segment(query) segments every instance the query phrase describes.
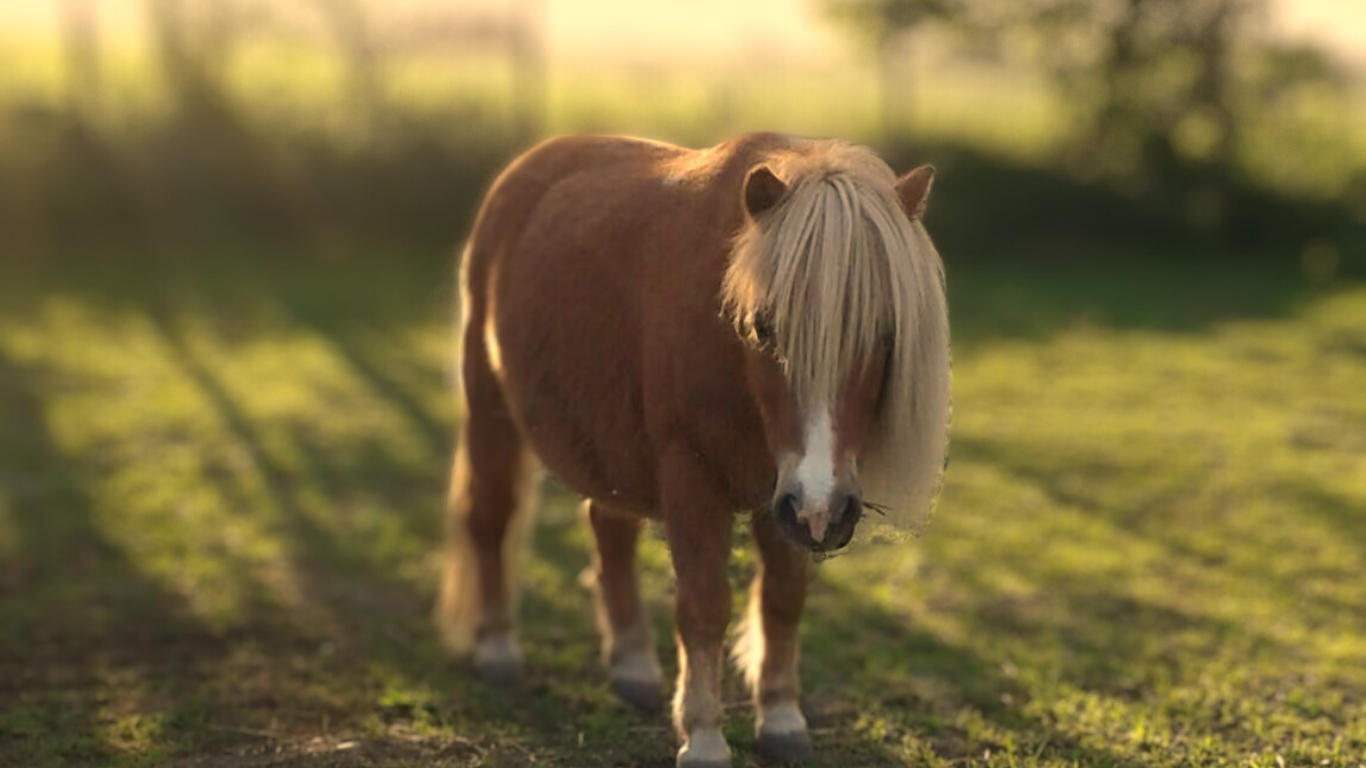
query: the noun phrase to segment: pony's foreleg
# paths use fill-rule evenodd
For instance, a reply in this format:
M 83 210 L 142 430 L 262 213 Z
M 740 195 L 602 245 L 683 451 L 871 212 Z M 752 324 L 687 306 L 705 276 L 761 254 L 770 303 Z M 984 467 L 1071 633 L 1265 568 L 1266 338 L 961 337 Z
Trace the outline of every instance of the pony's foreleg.
M 725 768 L 730 765 L 730 750 L 720 730 L 724 712 L 721 699 L 722 652 L 731 608 L 731 598 L 727 567 L 731 543 L 731 515 L 719 493 L 710 492 L 705 476 L 686 460 L 664 467 L 661 478 L 663 517 L 677 580 L 675 615 L 680 669 L 674 704 L 674 723 L 683 741 L 676 764 L 682 768 Z
M 804 606 L 809 574 L 809 556 L 792 545 L 782 533 L 772 515 L 756 513 L 751 521 L 762 568 L 753 581 L 746 617 L 732 653 L 752 692 L 757 710 L 757 749 L 766 760 L 785 763 L 808 761 L 813 755 L 807 724 L 798 704 L 799 684 L 797 668 L 799 653 L 798 627 Z
M 487 679 L 501 681 L 514 680 L 520 672 L 521 654 L 514 631 L 519 593 L 519 562 L 533 518 L 539 468 L 507 417 L 483 408 L 471 412 L 460 433 L 448 507 L 447 541 L 443 555 L 443 570 L 435 619 L 447 645 L 461 654 L 472 649 L 476 671 Z
M 626 702 L 641 709 L 656 710 L 661 706 L 662 671 L 655 654 L 652 634 L 640 602 L 636 572 L 637 543 L 643 522 L 640 518 L 614 513 L 598 502 L 589 500 L 584 506 L 597 540 L 592 585 L 599 627 L 603 636 L 603 656 L 609 667 L 614 692 Z

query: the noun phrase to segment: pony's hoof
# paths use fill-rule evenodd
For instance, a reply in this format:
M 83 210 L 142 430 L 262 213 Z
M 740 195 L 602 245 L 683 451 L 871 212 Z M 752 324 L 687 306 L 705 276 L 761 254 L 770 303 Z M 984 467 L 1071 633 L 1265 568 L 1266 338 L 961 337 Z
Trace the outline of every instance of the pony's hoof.
M 677 755 L 676 768 L 731 768 L 731 753 L 719 729 L 708 729 L 691 733 Z
M 781 764 L 809 764 L 814 756 L 806 720 L 795 701 L 778 702 L 760 709 L 756 746 L 759 757 L 766 762 Z
M 495 636 L 480 640 L 474 652 L 474 668 L 477 675 L 487 683 L 503 686 L 515 685 L 521 680 L 522 657 L 515 641 L 505 636 Z
M 478 677 L 486 683 L 499 686 L 512 686 L 518 684 L 521 679 L 521 666 L 515 663 L 505 662 L 475 663 L 475 671 Z
M 642 710 L 653 712 L 661 709 L 664 701 L 662 672 L 652 652 L 638 650 L 633 652 L 623 654 L 612 662 L 610 672 L 613 691 L 622 700 L 632 706 Z
M 790 765 L 807 765 L 815 759 L 809 733 L 803 730 L 787 733 L 759 733 L 756 746 L 759 757 L 765 762 Z
M 612 689 L 615 695 L 628 705 L 647 712 L 657 712 L 662 709 L 664 698 L 661 685 L 658 681 L 652 681 L 633 679 L 613 678 L 612 683 Z

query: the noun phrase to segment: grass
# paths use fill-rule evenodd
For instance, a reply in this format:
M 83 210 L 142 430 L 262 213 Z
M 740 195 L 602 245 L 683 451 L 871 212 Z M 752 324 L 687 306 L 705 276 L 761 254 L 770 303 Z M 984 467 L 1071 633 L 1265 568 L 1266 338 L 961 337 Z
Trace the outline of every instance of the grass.
M 77 266 L 9 268 L 0 283 L 0 766 L 671 766 L 674 744 L 665 718 L 627 712 L 607 692 L 585 596 L 576 584 L 590 545 L 569 494 L 549 491 L 525 604 L 529 681 L 516 691 L 481 685 L 439 650 L 428 621 L 454 406 L 448 394 L 450 267 L 393 252 L 327 266 L 238 254 L 169 268 L 90 258 Z M 1073 266 L 955 268 L 950 275 L 956 332 L 953 460 L 936 520 L 922 541 L 842 556 L 822 564 L 803 629 L 805 696 L 822 765 L 1149 766 L 1360 766 L 1366 753 L 1366 471 L 1366 286 L 1311 286 L 1293 273 L 1135 259 Z M 645 583 L 670 669 L 667 554 L 657 537 L 645 544 Z M 754 764 L 750 713 L 733 674 L 726 681 L 737 766 Z M 737 583 L 752 568 L 738 556 Z

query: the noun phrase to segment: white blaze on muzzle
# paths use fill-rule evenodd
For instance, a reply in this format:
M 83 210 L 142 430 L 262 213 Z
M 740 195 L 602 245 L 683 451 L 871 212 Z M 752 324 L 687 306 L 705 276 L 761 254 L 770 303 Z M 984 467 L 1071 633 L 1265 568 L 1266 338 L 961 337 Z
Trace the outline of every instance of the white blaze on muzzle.
M 831 500 L 836 485 L 835 468 L 835 437 L 828 406 L 820 405 L 808 416 L 804 437 L 804 452 L 796 471 L 796 480 L 801 489 L 797 514 L 798 521 L 808 526 L 814 541 L 822 541 L 831 522 Z

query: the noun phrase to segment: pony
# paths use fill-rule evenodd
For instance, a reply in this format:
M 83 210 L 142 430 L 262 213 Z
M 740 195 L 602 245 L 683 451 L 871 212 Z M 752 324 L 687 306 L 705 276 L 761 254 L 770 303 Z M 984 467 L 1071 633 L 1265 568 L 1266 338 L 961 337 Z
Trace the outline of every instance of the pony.
M 728 767 L 732 756 L 722 734 L 721 672 L 732 600 L 727 568 L 736 517 L 747 518 L 761 561 L 733 654 L 756 704 L 757 750 L 764 759 L 805 761 L 814 754 L 798 699 L 798 630 L 814 555 L 846 547 L 868 509 L 882 514 L 881 522 L 916 532 L 926 523 L 945 463 L 949 414 L 949 339 L 942 263 L 921 221 L 935 170 L 923 165 L 898 178 L 871 149 L 845 142 L 754 132 L 700 151 L 624 137 L 578 136 L 548 140 L 519 157 L 497 178 L 479 210 L 460 265 L 461 309 L 459 372 L 464 405 L 454 464 L 436 619 L 446 644 L 472 656 L 476 672 L 492 681 L 515 682 L 523 661 L 516 633 L 519 566 L 538 480 L 547 471 L 582 498 L 597 546 L 590 578 L 612 688 L 625 702 L 647 709 L 662 707 L 662 674 L 636 583 L 635 546 L 646 520 L 662 524 L 676 576 L 675 622 L 679 664 L 672 718 L 681 742 L 676 764 L 690 768 Z

